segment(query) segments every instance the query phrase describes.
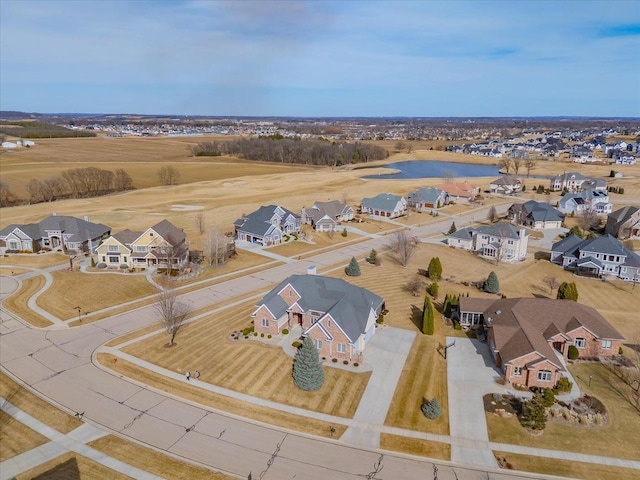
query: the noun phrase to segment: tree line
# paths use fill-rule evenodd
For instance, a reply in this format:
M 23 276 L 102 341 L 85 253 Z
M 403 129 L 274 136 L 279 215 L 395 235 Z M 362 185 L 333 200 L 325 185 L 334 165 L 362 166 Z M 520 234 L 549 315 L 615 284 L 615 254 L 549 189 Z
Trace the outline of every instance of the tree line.
M 345 142 L 340 143 L 323 140 L 305 140 L 286 138 L 279 136 L 269 136 L 271 137 L 243 138 L 226 142 L 203 142 L 192 148 L 192 153 L 196 156 L 208 156 L 231 155 L 251 160 L 287 163 L 295 163 L 311 165 L 327 165 L 338 166 L 353 163 L 365 162 L 387 158 L 389 152 L 381 147 L 360 142 L 350 143 Z
M 53 201 L 68 198 L 84 198 L 105 195 L 109 193 L 130 190 L 134 188 L 132 179 L 124 169 L 118 169 L 114 172 L 94 167 L 85 167 L 66 170 L 56 177 L 47 178 L 42 180 L 32 179 L 27 183 L 28 200 L 29 204 Z M 5 192 L 0 198 L 3 207 L 17 202 L 17 198 L 10 191 L 7 184 L 3 184 L 1 189 Z

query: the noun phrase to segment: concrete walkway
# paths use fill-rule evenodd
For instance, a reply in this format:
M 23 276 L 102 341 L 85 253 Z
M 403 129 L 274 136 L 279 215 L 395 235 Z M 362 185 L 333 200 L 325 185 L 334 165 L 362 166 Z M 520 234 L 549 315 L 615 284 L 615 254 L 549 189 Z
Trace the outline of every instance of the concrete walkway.
M 53 459 L 69 451 L 76 453 L 110 469 L 133 478 L 147 480 L 155 480 L 161 478 L 113 458 L 85 445 L 108 434 L 104 431 L 86 423 L 65 435 L 57 431 L 18 408 L 2 397 L 0 397 L 1 410 L 28 427 L 48 438 L 50 442 L 8 459 L 0 463 L 0 480 L 10 479 L 43 463 Z
M 552 349 L 565 369 L 565 371 L 562 375 L 567 378 L 572 382 L 572 388 L 570 392 L 565 394 L 559 395 L 555 395 L 557 399 L 564 402 L 571 402 L 577 399 L 581 396 L 581 392 L 577 383 L 568 369 L 564 358 L 562 354 L 556 350 Z
M 283 256 L 270 251 L 259 244 L 245 241 L 237 240 L 236 243 L 236 248 L 240 250 L 244 250 L 250 252 L 269 258 L 286 263 L 294 263 L 297 261 L 295 259 Z

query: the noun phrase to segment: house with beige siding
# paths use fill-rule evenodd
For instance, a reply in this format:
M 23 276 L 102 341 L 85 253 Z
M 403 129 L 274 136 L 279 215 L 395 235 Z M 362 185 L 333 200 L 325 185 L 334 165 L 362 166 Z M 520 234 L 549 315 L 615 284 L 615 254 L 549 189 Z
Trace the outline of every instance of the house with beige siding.
M 250 214 L 244 216 L 234 222 L 235 232 L 235 236 L 237 240 L 260 244 L 264 246 L 275 245 L 282 243 L 285 235 L 301 232 L 301 220 L 300 216 L 282 207 L 275 205 L 263 206 Z
M 640 238 L 640 207 L 628 206 L 615 211 L 608 215 L 605 232 L 614 236 L 620 239 L 636 238 Z
M 99 263 L 104 263 L 110 268 L 147 268 L 151 267 L 166 268 L 170 265 L 174 269 L 180 269 L 188 263 L 189 253 L 184 232 L 167 220 L 164 220 L 142 232 L 135 232 L 128 229 L 115 234 L 105 240 L 96 250 Z
M 311 224 L 315 231 L 325 232 L 329 232 L 337 230 L 341 222 L 347 222 L 354 219 L 354 211 L 352 207 L 337 200 L 323 202 L 315 202 L 310 209 L 303 208 L 300 215 L 302 224 Z
M 502 370 L 506 382 L 527 387 L 554 387 L 565 372 L 562 359 L 568 358 L 569 345 L 575 346 L 580 358 L 609 357 L 616 356 L 624 338 L 608 321 L 593 308 L 573 301 L 541 298 L 520 298 L 495 300 L 485 299 L 474 299 L 461 297 L 459 317 L 477 325 L 476 317 L 479 313 L 480 328 L 485 330 L 488 346 L 498 368 Z
M 285 329 L 300 329 L 302 336 L 309 336 L 313 341 L 321 357 L 360 362 L 366 345 L 375 332 L 377 319 L 384 309 L 384 299 L 366 289 L 355 286 L 341 279 L 310 274 L 290 276 L 268 293 L 258 304 L 252 315 L 255 333 L 270 335 L 278 335 Z

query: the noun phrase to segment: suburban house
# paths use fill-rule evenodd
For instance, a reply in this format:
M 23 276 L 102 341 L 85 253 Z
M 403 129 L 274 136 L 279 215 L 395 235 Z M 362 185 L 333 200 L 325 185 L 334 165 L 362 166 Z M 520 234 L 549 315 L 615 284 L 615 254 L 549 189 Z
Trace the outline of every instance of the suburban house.
M 55 249 L 59 247 L 78 252 L 87 252 L 92 253 L 102 240 L 110 235 L 111 227 L 101 224 L 92 223 L 86 215 L 83 220 L 73 217 L 54 214 L 37 223 L 20 225 L 14 224 L 8 226 L 0 231 L 0 247 L 5 247 L 8 252 L 35 252 L 45 249 Z
M 307 210 L 303 207 L 300 215 L 302 224 L 311 224 L 316 231 L 324 232 L 337 230 L 340 223 L 349 221 L 354 218 L 354 211 L 352 207 L 337 200 L 324 202 L 315 202 L 312 207 Z
M 189 253 L 184 232 L 167 220 L 164 220 L 142 232 L 137 232 L 126 229 L 107 238 L 96 250 L 99 263 L 104 263 L 110 268 L 141 268 L 156 267 L 165 268 L 169 265 L 174 269 L 179 269 L 186 265 L 188 261 Z
M 264 246 L 273 245 L 282 243 L 284 235 L 301 232 L 301 220 L 300 216 L 282 207 L 274 205 L 267 206 L 263 206 L 254 212 L 239 219 L 234 222 L 235 229 L 235 233 L 237 240 L 260 244 Z
M 524 225 L 530 228 L 536 229 L 561 228 L 564 215 L 552 206 L 546 203 L 531 200 L 524 203 L 518 203 L 511 205 L 508 210 L 508 218 L 517 224 Z
M 607 214 L 612 212 L 612 206 L 609 202 L 610 200 L 607 192 L 593 189 L 588 189 L 578 193 L 568 193 L 562 196 L 558 203 L 558 210 L 566 214 L 574 213 L 579 214 L 586 211 L 592 211 L 598 214 Z
M 360 361 L 367 342 L 375 333 L 377 319 L 385 307 L 384 299 L 365 289 L 353 285 L 341 279 L 315 275 L 311 268 L 308 275 L 292 275 L 283 281 L 271 291 L 257 304 L 257 308 L 252 315 L 255 333 L 277 335 L 285 329 L 300 328 L 303 336 L 309 336 L 316 346 L 321 357 Z
M 475 227 L 468 227 L 458 230 L 447 237 L 447 245 L 454 247 L 472 251 L 484 257 L 497 259 L 506 262 L 521 261 L 526 258 L 528 242 L 528 235 L 524 228 L 518 229 L 509 223 L 503 222 L 499 222 L 488 226 Z
M 619 209 L 613 212 L 608 215 L 605 232 L 614 236 L 620 239 L 635 238 L 640 237 L 640 207 L 630 206 Z
M 435 209 L 440 208 L 449 203 L 449 197 L 447 193 L 439 188 L 429 187 L 419 189 L 407 195 L 407 205 L 417 211 L 421 211 L 425 209 Z
M 640 256 L 627 248 L 610 234 L 592 239 L 583 240 L 573 234 L 552 245 L 550 261 L 560 265 L 565 269 L 574 271 L 576 274 L 600 278 L 604 275 L 612 275 L 626 281 L 640 282 Z
M 611 324 L 594 309 L 573 301 L 541 298 L 519 298 L 495 300 L 461 297 L 459 306 L 461 322 L 463 318 L 470 318 L 474 325 L 483 325 L 489 348 L 498 368 L 503 370 L 505 382 L 528 387 L 554 387 L 565 371 L 561 358 L 567 358 L 570 345 L 576 346 L 580 357 L 611 357 L 617 355 L 624 338 Z
M 404 197 L 387 193 L 383 193 L 371 198 L 363 198 L 361 204 L 361 213 L 365 214 L 369 214 L 375 217 L 395 218 L 404 214 L 407 206 L 407 202 Z
M 510 175 L 505 175 L 493 180 L 490 184 L 490 192 L 495 193 L 507 195 L 513 195 L 521 192 L 522 188 L 522 183 L 517 177 Z
M 565 172 L 550 179 L 550 191 L 559 191 L 578 192 L 587 189 L 593 189 L 606 192 L 607 188 L 607 184 L 605 180 L 586 177 L 578 172 Z
M 454 200 L 465 199 L 471 202 L 479 193 L 479 187 L 473 185 L 466 181 L 459 183 L 449 183 L 438 185 L 436 188 L 440 189 L 446 192 L 449 197 L 450 201 Z

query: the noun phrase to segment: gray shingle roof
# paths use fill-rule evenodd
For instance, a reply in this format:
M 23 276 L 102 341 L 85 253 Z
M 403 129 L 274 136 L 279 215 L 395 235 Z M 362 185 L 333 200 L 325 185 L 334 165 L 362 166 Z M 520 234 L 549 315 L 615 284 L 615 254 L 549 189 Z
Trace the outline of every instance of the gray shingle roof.
M 524 207 L 528 214 L 536 221 L 543 221 L 547 222 L 552 221 L 560 221 L 564 218 L 563 214 L 549 204 L 532 200 L 531 200 L 524 203 Z
M 583 239 L 573 234 L 553 244 L 551 250 L 554 252 L 560 252 L 565 253 L 570 252 L 575 250 L 577 246 L 583 242 Z
M 583 241 L 578 247 L 581 252 L 593 252 L 617 255 L 626 255 L 624 246 L 610 234 L 607 234 L 603 236 Z
M 477 228 L 477 232 L 481 234 L 490 235 L 503 238 L 519 239 L 518 229 L 511 224 L 506 222 L 498 222 L 489 226 L 484 226 Z
M 44 219 L 38 223 L 21 225 L 11 225 L 0 232 L 1 236 L 9 233 L 17 227 L 31 238 L 35 240 L 40 239 L 44 236 L 47 236 L 47 231 L 58 230 L 69 236 L 69 241 L 78 243 L 98 238 L 110 232 L 111 228 L 105 225 L 90 222 L 70 216 L 52 215 Z
M 284 215 L 282 217 L 284 220 L 289 215 L 299 218 L 300 216 L 284 208 L 274 205 L 269 205 L 267 206 L 262 206 L 257 210 L 235 221 L 234 224 L 240 230 L 259 236 L 264 236 L 272 226 L 270 222 L 277 210 L 280 209 L 284 211 Z
M 414 192 L 407 194 L 407 200 L 411 203 L 427 203 L 436 204 L 439 198 L 441 198 L 445 192 L 444 191 L 434 187 L 428 187 L 419 189 Z
M 467 227 L 460 229 L 453 233 L 449 235 L 448 236 L 452 238 L 459 238 L 465 240 L 471 240 L 475 231 L 475 229 L 471 227 Z
M 640 210 L 640 207 L 631 206 L 627 206 L 617 210 L 613 212 L 608 215 L 609 218 L 613 218 L 618 224 L 623 223 L 630 218 L 637 212 Z
M 403 197 L 387 193 L 383 193 L 371 198 L 362 198 L 362 207 L 365 207 L 377 210 L 386 211 L 392 212 Z
M 154 231 L 158 233 L 164 239 L 169 243 L 175 246 L 184 242 L 186 237 L 183 231 L 179 229 L 166 219 L 151 227 Z

